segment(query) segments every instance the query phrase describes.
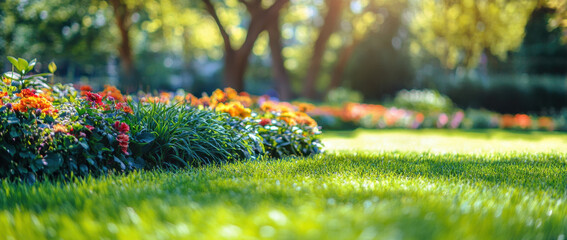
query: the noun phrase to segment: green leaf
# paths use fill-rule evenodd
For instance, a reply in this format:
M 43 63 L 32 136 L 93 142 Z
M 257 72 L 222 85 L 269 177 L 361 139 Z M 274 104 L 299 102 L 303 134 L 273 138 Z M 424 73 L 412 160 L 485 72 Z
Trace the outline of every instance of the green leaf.
M 121 170 L 125 170 L 126 169 L 126 165 L 118 158 L 115 156 L 113 158 L 114 162 L 118 163 L 120 166 Z
M 4 76 L 7 78 L 15 80 L 19 80 L 21 77 L 21 75 L 15 72 L 7 72 L 3 74 L 5 75 Z
M 37 74 L 24 77 L 24 79 L 28 79 L 38 77 L 50 76 L 53 74 L 49 73 L 40 73 L 42 74 Z
M 15 57 L 9 56 L 7 58 L 13 66 L 17 68 L 18 64 L 18 61 Z
M 57 69 L 57 67 L 55 63 L 54 62 L 50 62 L 48 66 L 48 70 L 52 73 L 54 73 Z
M 22 58 L 18 58 L 18 66 L 16 68 L 23 74 L 25 74 L 27 71 L 26 70 L 28 66 L 28 62 L 26 60 Z
M 21 123 L 20 122 L 19 118 L 18 118 L 14 116 L 9 116 L 11 117 L 8 117 L 7 121 L 9 125 L 10 125 Z
M 83 149 L 88 150 L 89 149 L 89 145 L 87 143 L 80 141 L 79 144 Z
M 34 58 L 33 61 L 32 59 L 26 69 L 27 73 L 28 72 L 32 71 L 35 66 L 37 62 L 36 58 L 35 60 Z
M 145 144 L 149 143 L 155 140 L 155 135 L 149 132 L 144 132 L 136 135 L 135 139 L 138 143 Z
M 12 145 L 11 145 L 6 144 L 1 147 L 6 151 L 13 157 L 17 152 L 16 147 L 15 147 Z
M 53 173 L 61 167 L 63 163 L 63 159 L 61 155 L 57 153 L 49 153 L 44 159 L 44 160 L 46 164 L 46 172 L 49 174 Z

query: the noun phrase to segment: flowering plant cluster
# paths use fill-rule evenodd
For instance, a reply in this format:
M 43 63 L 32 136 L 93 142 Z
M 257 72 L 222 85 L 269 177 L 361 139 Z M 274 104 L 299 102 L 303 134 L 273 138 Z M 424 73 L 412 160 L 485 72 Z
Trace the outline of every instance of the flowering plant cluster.
M 200 99 L 190 94 L 175 95 L 168 93 L 156 95 L 125 96 L 113 86 L 105 86 L 100 93 L 85 85 L 76 87 L 58 84 L 47 84 L 47 78 L 55 72 L 56 66 L 50 63 L 50 74 L 31 74 L 36 62 L 9 57 L 14 69 L 2 75 L 0 86 L 0 179 L 6 178 L 33 182 L 38 178 L 47 178 L 72 175 L 78 176 L 104 174 L 111 172 L 125 172 L 136 169 L 195 166 L 268 156 L 281 157 L 291 155 L 308 155 L 322 152 L 322 146 L 318 137 L 320 132 L 316 122 L 307 115 L 306 111 L 290 104 L 277 102 L 266 97 L 257 97 L 228 88 L 214 91 L 210 96 L 205 93 Z
M 160 93 L 159 98 L 148 95 L 141 96 L 142 102 L 159 102 L 165 104 L 186 104 L 201 109 L 224 113 L 239 121 L 233 121 L 232 127 L 236 129 L 254 129 L 254 133 L 261 139 L 261 147 L 267 156 L 280 157 L 291 155 L 307 155 L 322 152 L 322 144 L 318 137 L 321 132 L 317 122 L 308 115 L 307 111 L 315 107 L 313 105 L 303 103 L 293 104 L 278 101 L 267 96 L 252 96 L 245 92 L 238 92 L 231 88 L 226 88 L 222 90 L 217 88 L 210 96 L 204 93 L 200 99 L 192 94 L 180 94 Z
M 330 106 L 318 106 L 311 109 L 308 114 L 314 117 L 320 125 L 327 129 L 344 129 L 360 127 L 367 128 L 406 128 L 410 129 L 425 128 L 448 128 L 453 129 L 457 128 L 472 129 L 494 128 L 524 130 L 542 130 L 546 131 L 563 130 L 567 130 L 567 114 L 559 114 L 553 117 L 549 116 L 538 116 L 523 114 L 501 114 L 483 110 L 469 109 L 465 111 L 458 109 L 454 109 L 450 111 L 420 111 L 412 110 L 396 107 L 388 107 L 376 104 L 346 103 L 342 107 Z

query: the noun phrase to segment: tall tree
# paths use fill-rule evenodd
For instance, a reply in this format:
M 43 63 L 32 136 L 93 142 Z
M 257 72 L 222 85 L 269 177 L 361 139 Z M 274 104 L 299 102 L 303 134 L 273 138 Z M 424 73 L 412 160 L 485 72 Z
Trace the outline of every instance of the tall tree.
M 341 86 L 344 78 L 344 73 L 349 62 L 359 44 L 368 37 L 369 33 L 379 31 L 387 18 L 393 15 L 400 15 L 407 7 L 407 0 L 369 0 L 365 1 L 350 1 L 355 4 L 345 12 L 343 19 L 349 23 L 349 27 L 345 30 L 342 28 L 340 34 L 346 36 L 342 47 L 339 51 L 337 60 L 334 64 L 332 71 L 330 83 L 326 90 L 326 94 L 331 90 Z
M 529 0 L 503 1 L 499 0 L 487 0 L 483 1 L 463 0 L 454 1 L 450 0 L 425 0 L 419 2 L 409 30 L 415 35 L 413 49 L 423 50 L 439 59 L 443 65 L 450 69 L 460 66 L 471 68 L 476 66 L 482 53 L 486 50 L 502 59 L 506 58 L 507 52 L 516 49 L 521 45 L 526 24 L 532 12 L 538 3 L 537 1 Z
M 265 31 L 269 25 L 277 20 L 281 9 L 290 1 L 288 0 L 275 0 L 269 7 L 264 7 L 265 3 L 261 0 L 238 0 L 245 6 L 250 17 L 245 39 L 240 47 L 235 48 L 232 41 L 217 12 L 215 5 L 209 0 L 201 0 L 205 4 L 205 8 L 217 25 L 223 40 L 225 69 L 224 70 L 224 84 L 234 88 L 239 91 L 244 90 L 244 75 L 248 65 L 248 60 L 255 43 L 261 32 Z

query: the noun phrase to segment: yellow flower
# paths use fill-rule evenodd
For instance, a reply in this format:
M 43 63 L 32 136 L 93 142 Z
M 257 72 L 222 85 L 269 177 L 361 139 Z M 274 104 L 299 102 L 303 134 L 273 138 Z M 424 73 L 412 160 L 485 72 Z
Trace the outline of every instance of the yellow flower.
M 239 102 L 231 102 L 226 104 L 222 103 L 219 103 L 214 110 L 227 113 L 233 117 L 238 117 L 243 118 L 250 117 L 251 115 L 251 110 L 247 108 L 246 108 Z

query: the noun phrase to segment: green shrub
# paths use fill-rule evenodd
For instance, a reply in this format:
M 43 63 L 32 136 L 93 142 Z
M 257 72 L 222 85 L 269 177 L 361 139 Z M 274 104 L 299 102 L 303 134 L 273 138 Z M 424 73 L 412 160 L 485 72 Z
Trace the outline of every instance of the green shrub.
M 318 127 L 311 127 L 307 125 L 297 125 L 291 126 L 284 121 L 272 119 L 262 119 L 262 121 L 267 121 L 267 123 L 259 122 L 263 126 L 258 129 L 259 134 L 263 139 L 263 144 L 266 150 L 266 155 L 270 157 L 279 158 L 290 156 L 308 156 L 314 154 L 321 153 L 323 149 L 323 146 L 319 138 L 320 131 Z
M 441 94 L 437 91 L 428 89 L 418 90 L 415 89 L 411 90 L 403 90 L 397 93 L 393 104 L 397 107 L 423 112 L 450 112 L 453 108 L 453 102 L 446 96 Z
M 329 92 L 327 96 L 327 102 L 333 105 L 341 105 L 348 102 L 362 102 L 363 100 L 363 96 L 360 92 L 346 88 L 342 87 L 340 87 L 329 91 Z

